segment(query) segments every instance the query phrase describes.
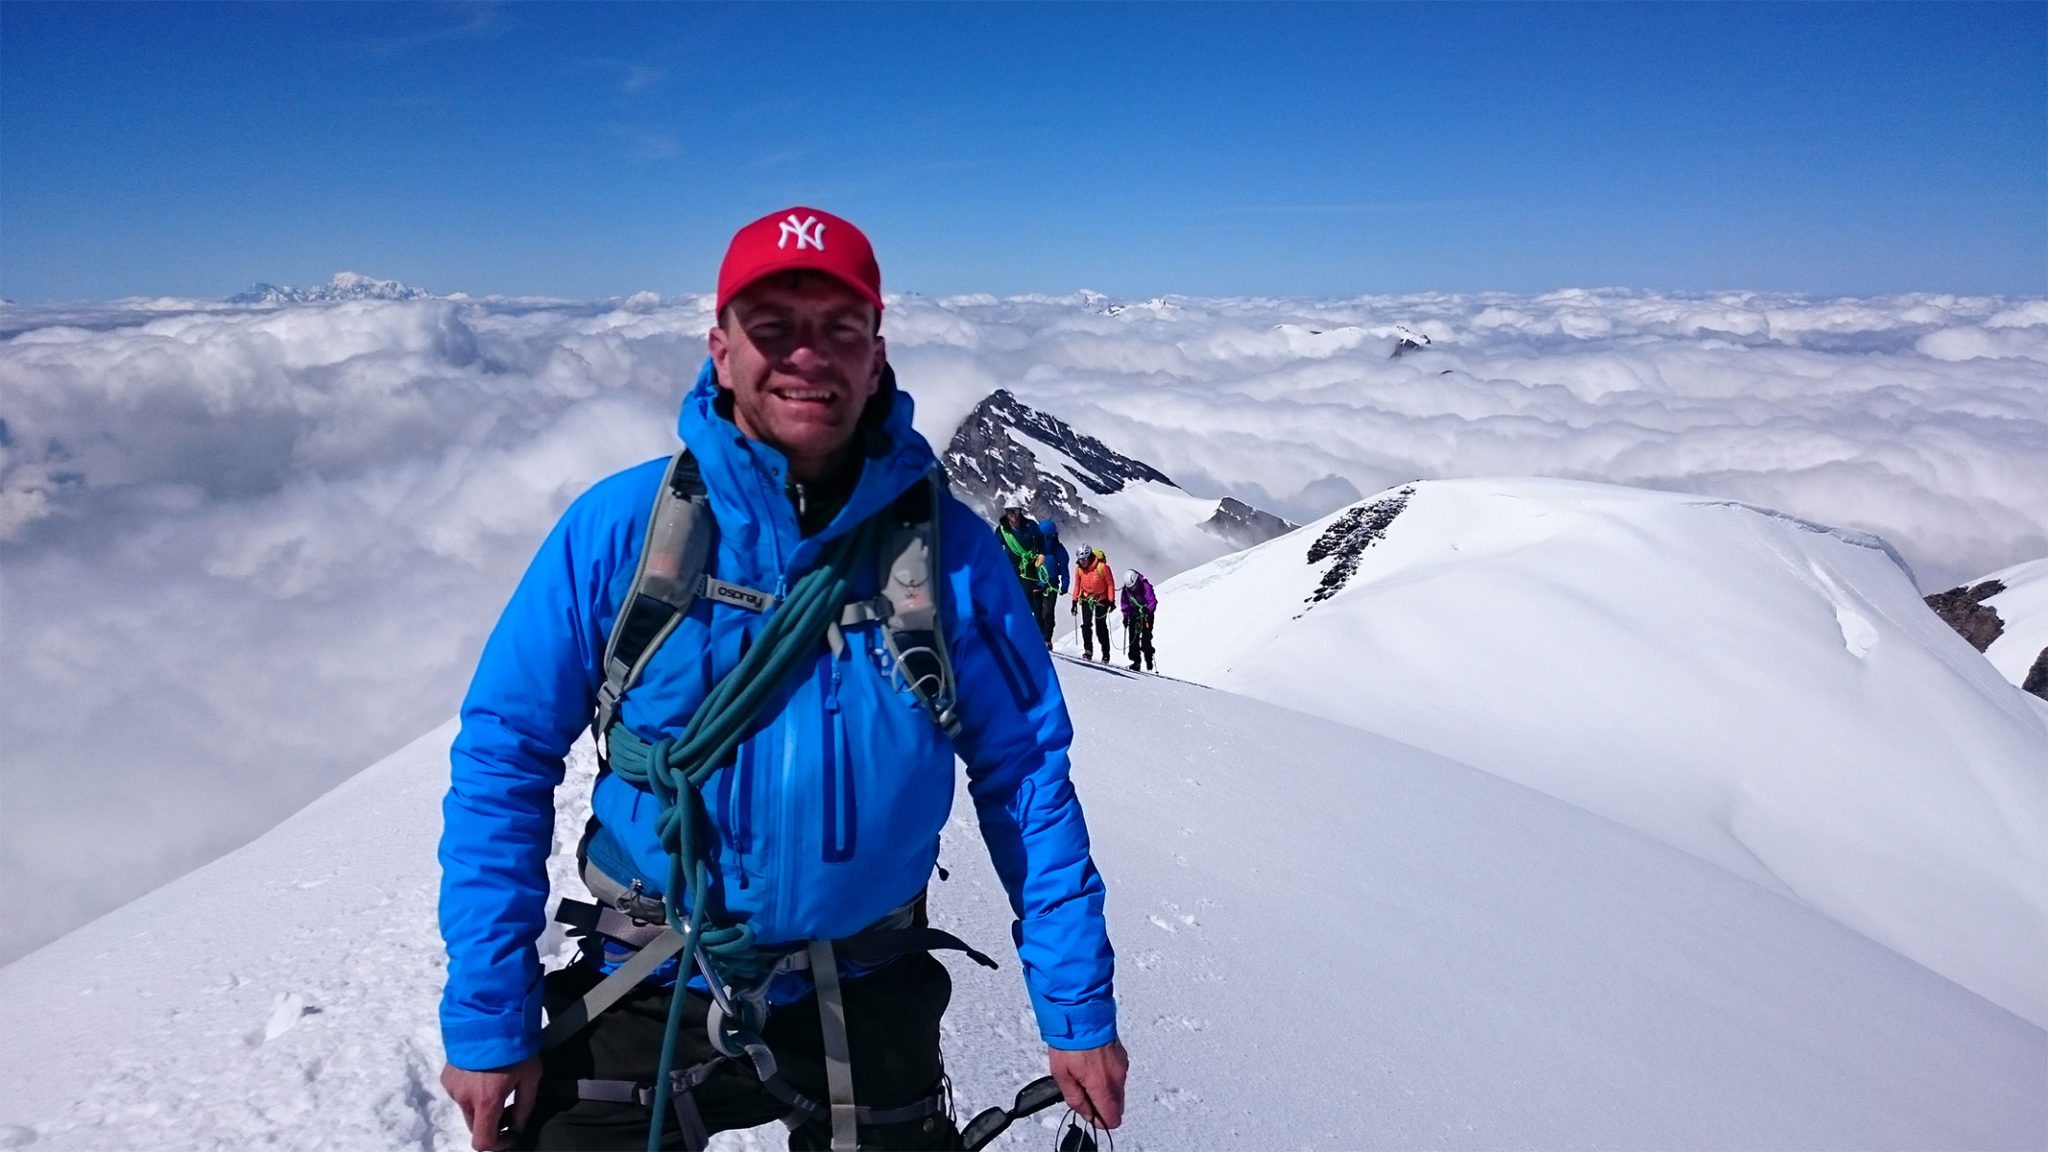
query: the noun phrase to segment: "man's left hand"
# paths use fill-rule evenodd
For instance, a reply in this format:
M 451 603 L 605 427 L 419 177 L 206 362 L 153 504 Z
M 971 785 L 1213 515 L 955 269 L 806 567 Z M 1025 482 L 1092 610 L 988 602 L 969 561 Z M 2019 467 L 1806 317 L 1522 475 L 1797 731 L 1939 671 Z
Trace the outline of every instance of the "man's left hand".
M 1061 1088 L 1065 1102 L 1075 1113 L 1104 1129 L 1116 1129 L 1121 1123 L 1129 1061 L 1127 1053 L 1120 1041 L 1114 1040 L 1107 1044 L 1093 1049 L 1075 1051 L 1050 1049 L 1050 1071 Z

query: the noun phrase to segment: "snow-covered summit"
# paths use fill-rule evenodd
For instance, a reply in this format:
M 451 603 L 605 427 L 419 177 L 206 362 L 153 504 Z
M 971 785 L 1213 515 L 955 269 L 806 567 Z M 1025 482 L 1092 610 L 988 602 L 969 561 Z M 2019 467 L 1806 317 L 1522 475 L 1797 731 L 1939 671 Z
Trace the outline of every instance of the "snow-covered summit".
M 2048 1036 L 2033 1026 L 1787 899 L 1581 810 L 1410 747 L 1242 697 L 1094 666 L 1061 665 L 1076 726 L 1075 775 L 1109 892 L 1122 1036 L 1133 1057 L 1132 1093 L 1118 1144 L 1130 1148 L 2014 1148 L 2031 1146 L 2048 1123 Z M 434 847 L 451 725 L 355 777 L 257 841 L 0 970 L 0 1147 L 103 1152 L 279 1147 L 310 1150 L 467 1149 L 468 1133 L 435 1081 L 443 1058 L 435 1018 L 444 956 L 434 927 Z M 951 880 L 932 884 L 933 921 L 998 956 L 993 974 L 946 954 L 955 989 L 941 1037 L 961 1113 L 1005 1100 L 1046 1066 L 1007 937 L 1013 916 L 975 830 L 972 801 L 961 791 L 941 843 Z M 554 881 L 569 886 L 595 759 L 583 743 L 557 796 Z M 997 1147 L 1019 1152 L 1051 1146 L 1053 1115 L 1014 1127 Z M 780 1147 L 781 1127 L 718 1137 L 720 1151 Z M 542 953 L 560 961 L 558 929 Z
M 326 284 L 306 289 L 262 283 L 228 298 L 227 303 L 254 306 L 277 306 L 293 304 L 369 300 L 399 301 L 432 298 L 433 293 L 392 280 L 377 279 L 349 271 L 335 273 Z
M 1419 482 L 1360 502 L 1290 535 L 1186 573 L 1161 587 L 1157 643 L 1162 670 L 1342 721 L 1473 765 L 1612 818 L 1807 904 L 2040 1024 L 2048 1014 L 2048 717 L 1928 610 L 1897 559 L 1876 537 L 1828 529 L 1743 504 L 1611 486 L 1545 480 Z

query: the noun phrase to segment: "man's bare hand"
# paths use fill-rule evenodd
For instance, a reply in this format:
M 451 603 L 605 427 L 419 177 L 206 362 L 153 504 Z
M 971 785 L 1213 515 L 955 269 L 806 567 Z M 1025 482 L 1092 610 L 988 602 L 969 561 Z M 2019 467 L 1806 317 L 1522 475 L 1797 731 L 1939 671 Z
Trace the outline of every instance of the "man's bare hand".
M 1092 1049 L 1076 1051 L 1049 1049 L 1050 1071 L 1061 1088 L 1065 1102 L 1076 1114 L 1104 1129 L 1115 1129 L 1121 1123 L 1129 1061 L 1127 1053 L 1120 1041 L 1113 1040 L 1108 1044 Z
M 514 1065 L 488 1071 L 472 1071 L 445 1064 L 441 1077 L 442 1087 L 459 1108 L 471 1131 L 472 1147 L 479 1152 L 496 1152 L 512 1145 L 512 1134 L 524 1127 L 533 1110 L 540 1078 L 541 1065 L 537 1055 Z M 512 1106 L 509 1129 L 504 1122 L 508 1098 Z

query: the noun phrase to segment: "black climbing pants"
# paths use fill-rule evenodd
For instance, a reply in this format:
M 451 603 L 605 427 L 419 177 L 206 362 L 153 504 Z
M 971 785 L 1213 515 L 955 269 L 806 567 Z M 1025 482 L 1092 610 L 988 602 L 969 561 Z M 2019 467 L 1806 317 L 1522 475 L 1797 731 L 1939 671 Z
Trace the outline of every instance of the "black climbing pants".
M 1153 616 L 1149 613 L 1140 612 L 1125 615 L 1126 651 L 1131 669 L 1139 668 L 1141 657 L 1145 668 L 1154 668 L 1153 635 Z
M 1054 629 L 1056 609 L 1060 594 L 1053 588 L 1040 586 L 1027 588 L 1027 596 L 1030 601 L 1033 613 L 1043 638 L 1049 647 Z
M 1102 660 L 1109 660 L 1111 651 L 1109 636 L 1108 617 L 1112 606 L 1107 601 L 1084 599 L 1079 602 L 1080 616 L 1080 633 L 1085 656 L 1092 659 L 1095 647 L 1099 644 Z
M 656 1078 L 671 990 L 642 986 L 594 1020 L 582 1033 L 543 1055 L 542 1089 L 518 1149 L 611 1150 L 645 1148 L 650 1109 L 639 1104 L 576 1100 L 577 1079 L 615 1079 L 652 1085 Z M 918 952 L 841 984 L 856 1100 L 861 1105 L 885 1109 L 912 1103 L 935 1092 L 943 1078 L 938 1025 L 950 999 L 951 978 L 939 960 Z M 814 997 L 774 1008 L 762 1033 L 790 1087 L 823 1104 L 828 1098 L 818 1005 Z M 722 1062 L 692 1094 L 710 1132 L 750 1128 L 782 1119 L 789 1110 L 762 1087 L 749 1060 Z M 960 1136 L 951 1118 L 942 1111 L 929 1117 L 857 1131 L 861 1149 L 960 1149 Z M 684 1070 L 715 1057 L 704 1028 L 709 999 L 693 991 L 686 1006 L 674 1067 Z M 544 998 L 551 1013 L 563 1010 L 596 983 L 600 974 L 580 962 L 547 977 Z M 788 1144 L 794 1150 L 830 1148 L 830 1118 L 821 1116 L 791 1131 Z M 682 1133 L 671 1108 L 664 1117 L 664 1148 L 682 1148 Z

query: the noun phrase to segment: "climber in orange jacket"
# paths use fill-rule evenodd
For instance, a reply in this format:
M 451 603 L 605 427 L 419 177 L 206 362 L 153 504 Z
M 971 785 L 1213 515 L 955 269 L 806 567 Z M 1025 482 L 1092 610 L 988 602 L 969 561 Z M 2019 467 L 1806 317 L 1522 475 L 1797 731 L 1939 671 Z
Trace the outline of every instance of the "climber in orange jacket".
M 1116 595 L 1115 577 L 1101 551 L 1085 545 L 1080 552 L 1072 585 L 1072 604 L 1069 613 L 1080 617 L 1080 633 L 1084 649 L 1084 659 L 1095 659 L 1094 650 L 1099 642 L 1102 662 L 1109 663 L 1111 656 L 1107 619 Z

